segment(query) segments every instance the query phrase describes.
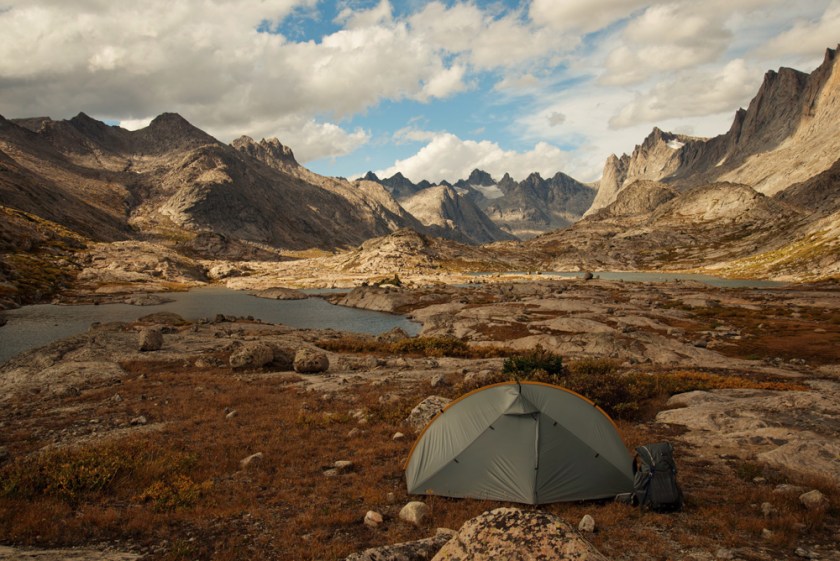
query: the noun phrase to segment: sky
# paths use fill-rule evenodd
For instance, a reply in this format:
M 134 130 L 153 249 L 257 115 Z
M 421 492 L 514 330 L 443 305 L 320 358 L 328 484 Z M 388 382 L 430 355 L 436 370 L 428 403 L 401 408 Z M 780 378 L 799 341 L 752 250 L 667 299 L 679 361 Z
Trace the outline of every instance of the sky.
M 746 107 L 759 88 L 765 71 L 787 65 L 809 73 L 821 62 L 826 48 L 840 44 L 840 0 L 501 0 L 495 1 L 345 0 L 0 0 L 0 114 L 7 118 L 38 116 L 66 119 L 81 113 L 130 129 L 142 128 L 159 113 L 176 112 L 225 143 L 245 134 L 256 139 L 275 137 L 292 148 L 299 162 L 320 174 L 355 178 L 370 170 L 385 178 L 399 171 L 412 180 L 456 181 L 479 167 L 499 179 L 506 171 L 519 181 L 534 171 L 548 178 L 560 170 L 582 181 L 597 180 L 608 155 L 629 152 L 654 128 L 705 137 L 726 132 L 738 107 Z

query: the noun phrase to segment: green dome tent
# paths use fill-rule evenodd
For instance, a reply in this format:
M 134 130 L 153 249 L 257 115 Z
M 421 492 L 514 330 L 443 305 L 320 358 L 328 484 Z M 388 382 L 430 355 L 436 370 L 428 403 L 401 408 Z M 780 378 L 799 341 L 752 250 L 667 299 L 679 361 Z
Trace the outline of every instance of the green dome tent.
M 408 494 L 429 494 L 452 497 L 495 500 L 534 504 L 604 498 L 633 491 L 632 460 L 612 421 L 605 412 L 583 397 L 562 387 L 536 382 L 507 382 L 483 387 L 452 402 L 428 424 L 413 446 L 405 466 Z

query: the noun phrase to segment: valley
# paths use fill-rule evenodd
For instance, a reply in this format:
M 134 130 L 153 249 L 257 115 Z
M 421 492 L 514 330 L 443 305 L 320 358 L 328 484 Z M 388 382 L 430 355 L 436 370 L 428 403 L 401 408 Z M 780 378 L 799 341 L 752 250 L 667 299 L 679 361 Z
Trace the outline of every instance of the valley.
M 597 532 L 580 531 L 597 552 L 586 558 L 712 560 L 840 559 L 840 409 L 840 59 L 831 47 L 811 74 L 788 68 L 768 72 L 749 106 L 736 112 L 729 131 L 709 139 L 655 128 L 630 154 L 608 156 L 599 182 L 583 183 L 564 173 L 497 178 L 478 168 L 459 181 L 410 180 L 399 172 L 382 179 L 372 172 L 355 179 L 321 176 L 306 168 L 278 138 L 220 141 L 173 112 L 131 132 L 81 113 L 70 119 L 0 117 L 0 342 L 6 352 L 34 305 L 49 305 L 53 313 L 26 328 L 47 338 L 1 355 L 0 381 L 0 559 L 107 561 L 210 559 L 448 560 L 445 546 L 469 548 L 456 531 L 474 516 L 512 503 L 407 495 L 401 467 L 424 426 L 446 403 L 480 387 L 513 379 L 564 385 L 612 416 L 628 448 L 663 440 L 673 442 L 686 503 L 680 513 L 651 513 L 609 500 L 545 505 L 538 510 L 576 524 L 585 514 L 595 518 Z M 406 521 L 400 511 L 413 500 L 427 503 L 421 520 Z M 615 279 L 616 273 L 639 274 L 640 283 Z M 721 278 L 715 285 L 693 279 Z

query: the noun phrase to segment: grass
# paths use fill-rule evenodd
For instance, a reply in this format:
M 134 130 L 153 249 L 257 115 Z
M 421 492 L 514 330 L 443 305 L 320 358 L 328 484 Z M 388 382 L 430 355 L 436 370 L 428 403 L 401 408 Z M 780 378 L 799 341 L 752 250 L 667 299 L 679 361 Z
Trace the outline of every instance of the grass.
M 77 417 L 101 419 L 100 427 L 141 414 L 165 425 L 159 433 L 138 435 L 71 448 L 34 453 L 50 441 L 38 420 L 2 441 L 18 459 L 0 470 L 0 543 L 48 546 L 68 546 L 119 540 L 154 549 L 166 545 L 149 559 L 339 559 L 363 548 L 427 537 L 439 526 L 457 528 L 466 520 L 503 503 L 424 497 L 431 510 L 430 521 L 420 529 L 401 523 L 396 516 L 400 507 L 412 499 L 405 491 L 401 469 L 413 439 L 392 440 L 409 410 L 430 391 L 421 383 L 411 387 L 361 385 L 352 393 L 327 400 L 289 385 L 289 377 L 233 378 L 228 368 L 207 369 L 138 361 L 122 364 L 127 373 L 121 385 L 89 388 L 76 397 L 52 398 L 46 403 L 15 403 L 14 411 L 37 418 L 36 408 L 66 412 L 65 426 L 72 426 Z M 633 508 L 609 503 L 559 504 L 540 507 L 575 524 L 585 512 L 594 515 L 600 531 L 591 538 L 606 555 L 640 559 L 673 553 L 675 545 L 707 548 L 758 543 L 764 526 L 774 531 L 773 547 L 786 548 L 803 534 L 818 540 L 838 521 L 836 509 L 810 515 L 791 501 L 773 496 L 769 485 L 757 485 L 736 470 L 711 470 L 689 449 L 678 449 L 679 474 L 689 500 L 685 512 L 674 515 L 641 514 Z M 620 429 L 629 446 L 668 437 L 653 427 L 620 421 Z M 617 372 L 609 362 L 583 362 L 564 364 L 564 372 L 596 377 Z M 683 384 L 722 385 L 724 377 L 676 372 L 671 379 Z M 757 510 L 744 506 L 774 500 L 782 515 L 767 522 Z M 339 459 L 354 461 L 355 469 L 337 477 L 325 477 L 322 472 Z M 374 531 L 363 526 L 362 519 L 369 508 L 385 514 L 385 524 Z M 263 452 L 263 460 L 243 470 L 238 461 L 255 452 Z M 395 403 L 379 402 L 385 392 L 401 396 Z M 354 411 L 365 410 L 366 424 L 360 424 Z M 224 409 L 237 408 L 238 415 L 228 420 Z M 117 403 L 109 399 L 117 389 L 123 399 Z M 793 521 L 806 520 L 805 528 L 793 526 Z M 1 413 L 8 424 L 12 408 Z M 63 426 L 53 416 L 50 427 Z M 824 493 L 837 492 L 823 483 Z

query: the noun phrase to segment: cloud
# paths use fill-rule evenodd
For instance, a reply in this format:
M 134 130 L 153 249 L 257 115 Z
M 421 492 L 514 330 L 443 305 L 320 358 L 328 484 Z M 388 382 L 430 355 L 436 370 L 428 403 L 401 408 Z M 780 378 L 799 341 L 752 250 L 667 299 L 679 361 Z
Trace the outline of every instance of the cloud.
M 380 177 L 390 177 L 398 171 L 413 181 L 417 182 L 426 179 L 434 182 L 444 180 L 452 182 L 468 177 L 471 171 L 477 168 L 486 171 L 499 180 L 506 172 L 519 181 L 535 171 L 546 177 L 552 176 L 568 163 L 568 154 L 556 147 L 544 142 L 538 142 L 532 150 L 526 152 L 506 151 L 494 142 L 463 140 L 450 133 L 438 133 L 430 142 L 411 157 L 396 162 L 391 167 L 375 172 Z
M 650 3 L 650 0 L 533 0 L 529 10 L 529 15 L 536 23 L 562 31 L 574 31 L 586 33 L 599 30 L 617 21 L 629 16 L 637 9 Z
M 734 112 L 734 108 L 745 106 L 758 89 L 763 71 L 749 66 L 743 59 L 735 59 L 727 64 L 719 72 L 695 72 L 679 74 L 669 80 L 657 83 L 653 88 L 646 92 L 637 94 L 634 100 L 625 105 L 608 120 L 610 127 L 616 129 L 643 123 L 652 123 L 678 117 L 704 116 L 724 112 Z
M 164 0 L 149 0 L 131 5 L 101 0 L 13 0 L 8 11 L 0 12 L 0 87 L 0 113 L 11 116 L 49 115 L 60 119 L 82 112 L 117 121 L 151 117 L 165 111 L 176 111 L 223 141 L 244 133 L 253 134 L 252 123 L 304 118 L 310 125 L 294 135 L 304 140 L 295 152 L 340 153 L 363 138 L 356 130 L 342 135 L 340 126 L 327 124 L 364 111 L 385 99 L 426 101 L 448 97 L 465 89 L 465 67 L 450 60 L 402 23 L 391 21 L 389 2 L 384 1 L 368 12 L 344 13 L 347 27 L 315 41 L 293 42 L 281 35 L 260 32 L 264 27 L 273 28 L 296 9 L 314 7 L 316 0 L 275 0 L 271 2 L 186 0 L 174 3 Z M 339 144 L 327 151 L 310 136 L 317 133 Z
M 629 22 L 623 32 L 621 45 L 610 51 L 605 63 L 605 71 L 599 81 L 606 85 L 620 85 L 638 83 L 653 75 L 692 67 L 718 59 L 726 50 L 734 35 L 724 24 L 730 13 L 724 10 L 709 9 L 707 3 L 687 2 L 674 2 L 650 6 L 639 16 Z
M 828 47 L 835 47 L 840 40 L 840 1 L 834 0 L 826 9 L 821 17 L 811 20 L 802 18 L 798 18 L 791 28 L 771 40 L 761 49 L 765 55 L 784 55 L 791 54 L 806 55 L 818 52 Z

